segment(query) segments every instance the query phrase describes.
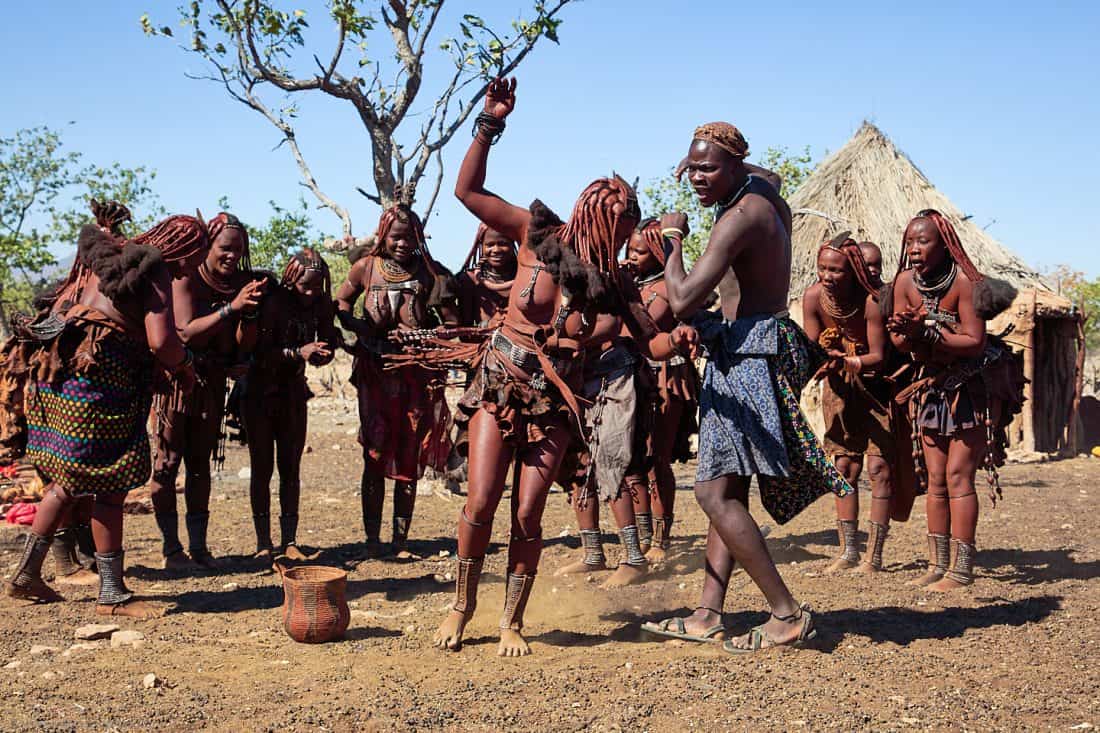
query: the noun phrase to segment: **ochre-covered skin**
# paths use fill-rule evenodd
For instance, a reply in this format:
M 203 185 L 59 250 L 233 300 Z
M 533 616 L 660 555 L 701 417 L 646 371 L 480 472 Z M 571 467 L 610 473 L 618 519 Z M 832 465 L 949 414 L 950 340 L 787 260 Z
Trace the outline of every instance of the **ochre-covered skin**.
M 356 262 L 336 294 L 337 312 L 343 326 L 357 335 L 352 380 L 357 389 L 361 424 L 359 438 L 364 451 L 365 463 L 361 486 L 362 505 L 368 555 L 381 553 L 380 534 L 385 478 L 394 480 L 393 533 L 392 553 L 403 556 L 415 502 L 417 482 L 426 467 L 444 471 L 451 444 L 447 432 L 450 414 L 444 397 L 445 373 L 415 365 L 393 370 L 384 369 L 383 355 L 398 350 L 387 336 L 393 331 L 422 329 L 458 323 L 451 277 L 428 253 L 420 220 L 407 206 L 397 205 L 383 212 L 376 235 L 376 248 Z M 354 315 L 355 303 L 364 296 L 361 318 Z
M 975 484 L 976 469 L 984 463 L 989 471 L 991 498 L 996 501 L 996 466 L 1003 462 L 1004 428 L 1023 401 L 1011 358 L 1005 354 L 1003 345 L 989 343 L 985 320 L 975 307 L 975 290 L 985 277 L 975 269 L 950 222 L 938 212 L 927 209 L 910 221 L 905 231 L 900 268 L 893 285 L 893 313 L 886 325 L 895 348 L 910 355 L 919 366 L 916 382 L 898 397 L 908 398 L 918 444 L 914 446 L 914 458 L 924 458 L 918 472 L 927 482 L 926 506 L 929 537 L 951 537 L 951 542 L 966 545 L 952 554 L 966 565 L 945 570 L 930 562 L 930 572 L 916 582 L 934 591 L 950 591 L 969 584 L 979 505 Z M 942 386 L 952 373 L 969 375 L 951 380 L 962 384 L 949 393 Z

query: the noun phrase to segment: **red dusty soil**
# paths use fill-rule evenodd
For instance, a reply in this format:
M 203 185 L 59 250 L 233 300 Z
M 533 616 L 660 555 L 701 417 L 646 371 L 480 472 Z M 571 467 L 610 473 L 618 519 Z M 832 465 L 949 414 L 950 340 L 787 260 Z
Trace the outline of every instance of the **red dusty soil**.
M 237 477 L 248 455 L 237 447 L 215 485 L 211 545 L 233 563 L 224 573 L 186 577 L 155 570 L 160 548 L 152 516 L 127 516 L 128 581 L 134 589 L 171 607 L 162 620 L 121 624 L 146 635 L 141 648 L 76 650 L 64 657 L 77 626 L 95 621 L 92 589 L 70 590 L 67 603 L 29 608 L 0 601 L 0 730 L 375 730 L 539 730 L 629 731 L 702 730 L 1085 730 L 1100 723 L 1097 620 L 1100 616 L 1100 460 L 1088 458 L 1004 469 L 1005 501 L 992 510 L 983 498 L 976 583 L 968 590 L 944 597 L 903 586 L 923 570 L 924 511 L 890 531 L 884 574 L 823 577 L 822 570 L 836 545 L 832 501 L 825 498 L 786 526 L 775 528 L 768 543 L 795 595 L 814 606 L 821 636 L 810 649 L 730 657 L 717 646 L 662 642 L 640 633 L 641 622 L 688 611 L 697 601 L 706 523 L 688 488 L 690 472 L 682 468 L 672 560 L 641 585 L 610 592 L 596 587 L 601 577 L 553 578 L 553 570 L 577 554 L 576 525 L 561 493 L 551 496 L 544 525 L 547 546 L 526 621 L 534 655 L 507 661 L 496 656 L 496 630 L 503 594 L 504 553 L 497 543 L 487 561 L 479 608 L 462 651 L 453 654 L 431 648 L 430 639 L 451 601 L 455 523 L 462 500 L 441 490 L 419 499 L 412 548 L 428 558 L 419 562 L 367 561 L 350 573 L 348 592 L 354 615 L 346 641 L 315 646 L 296 644 L 281 629 L 279 579 L 248 562 L 254 543 L 245 481 Z M 336 564 L 352 559 L 361 536 L 357 490 L 361 463 L 352 433 L 357 420 L 346 403 L 317 399 L 312 410 L 311 450 L 304 460 L 303 543 L 324 550 L 320 561 Z M 762 598 L 743 573 L 736 575 L 726 602 L 726 624 L 739 632 L 765 620 Z M 0 526 L 0 569 L 9 574 L 18 558 L 19 529 Z M 503 544 L 508 523 L 501 515 L 493 539 Z M 141 682 L 152 673 L 163 682 L 148 690 Z M 31 656 L 32 644 L 58 649 Z

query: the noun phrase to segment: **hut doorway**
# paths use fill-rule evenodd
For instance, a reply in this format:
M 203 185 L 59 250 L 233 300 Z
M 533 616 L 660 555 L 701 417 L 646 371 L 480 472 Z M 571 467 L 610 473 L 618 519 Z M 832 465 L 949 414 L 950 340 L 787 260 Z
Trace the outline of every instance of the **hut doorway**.
M 1075 350 L 1065 348 L 1066 343 L 1072 343 L 1076 337 L 1076 323 L 1067 318 L 1036 318 L 1032 335 L 1033 367 L 1032 383 L 1028 385 L 1028 398 L 1034 402 L 1031 409 L 1034 423 L 1034 451 L 1055 453 L 1067 448 L 1066 442 L 1068 438 L 1066 427 L 1069 423 L 1074 393 L 1075 377 Z

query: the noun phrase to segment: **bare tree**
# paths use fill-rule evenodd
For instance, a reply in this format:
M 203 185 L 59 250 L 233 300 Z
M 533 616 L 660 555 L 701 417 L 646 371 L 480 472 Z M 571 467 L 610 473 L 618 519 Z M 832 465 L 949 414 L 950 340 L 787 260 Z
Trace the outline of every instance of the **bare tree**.
M 411 112 L 421 90 L 427 50 L 446 0 L 378 0 L 371 2 L 328 0 L 328 18 L 336 25 L 332 50 L 324 54 L 308 52 L 306 38 L 309 27 L 304 10 L 283 11 L 262 0 L 196 0 L 181 9 L 181 24 L 191 30 L 189 50 L 206 60 L 213 71 L 198 77 L 222 84 L 232 98 L 263 115 L 280 132 L 301 173 L 303 186 L 341 219 L 345 238 L 352 234 L 350 212 L 322 189 L 301 150 L 293 125 L 299 109 L 293 97 L 305 92 L 318 92 L 349 102 L 369 135 L 372 157 L 373 191 L 357 190 L 383 208 L 393 204 L 396 190 L 414 191 L 435 161 L 434 181 L 424 214 L 429 215 L 438 197 L 443 177 L 442 150 L 482 100 L 490 77 L 510 74 L 543 37 L 557 44 L 560 11 L 573 0 L 533 0 L 533 19 L 512 21 L 510 32 L 495 32 L 477 15 L 465 14 L 457 23 L 457 32 L 441 40 L 437 46 L 455 67 L 429 107 Z M 141 21 L 146 34 L 173 36 L 170 26 L 156 27 L 146 14 Z M 380 38 L 388 35 L 389 52 L 377 51 Z M 400 139 L 415 141 L 405 146 Z

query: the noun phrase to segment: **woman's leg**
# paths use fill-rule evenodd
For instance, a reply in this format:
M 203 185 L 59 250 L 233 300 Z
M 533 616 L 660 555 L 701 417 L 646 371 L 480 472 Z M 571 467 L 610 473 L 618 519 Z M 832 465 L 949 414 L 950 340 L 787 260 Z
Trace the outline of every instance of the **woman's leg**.
M 652 441 L 654 449 L 654 467 L 650 475 L 651 486 L 653 490 L 651 494 L 655 538 L 651 548 L 647 554 L 647 559 L 652 563 L 658 563 L 665 560 L 669 548 L 671 529 L 674 517 L 674 506 L 676 487 L 675 477 L 672 468 L 672 456 L 677 438 L 677 432 L 684 405 L 679 399 L 671 399 L 664 412 L 660 414 L 655 422 Z
M 100 588 L 96 609 L 98 615 L 127 617 L 141 619 L 152 618 L 163 614 L 162 608 L 134 599 L 134 595 L 124 583 L 123 516 L 124 491 L 96 497 L 92 518 L 92 531 L 96 547 L 96 559 L 100 574 Z
M 973 563 L 979 503 L 975 487 L 975 475 L 987 449 L 987 439 L 984 426 L 964 431 L 953 438 L 949 443 L 946 468 L 953 561 L 952 566 L 941 579 L 929 586 L 930 591 L 948 591 L 969 585 L 973 582 Z
M 948 504 L 947 477 L 947 461 L 949 440 L 937 433 L 924 432 L 922 436 L 922 447 L 927 479 L 926 507 L 928 530 L 929 566 L 927 572 L 922 576 L 906 584 L 914 586 L 925 586 L 940 580 L 948 569 L 950 546 L 950 512 Z
M 835 503 L 837 514 L 837 529 L 840 549 L 840 553 L 826 568 L 824 572 L 830 574 L 857 567 L 860 560 L 860 553 L 858 543 L 858 527 L 859 507 L 858 488 L 863 459 L 862 455 L 838 455 L 835 459 L 835 467 L 855 490 L 846 496 L 836 498 Z
M 869 531 L 868 535 L 867 552 L 859 568 L 860 572 L 872 572 L 883 569 L 883 550 L 889 529 L 893 488 L 893 477 L 890 463 L 879 455 L 867 455 L 865 459 L 872 492 Z
M 599 499 L 595 488 L 584 484 L 579 480 L 572 483 L 573 488 L 569 496 L 570 503 L 574 510 L 582 543 L 582 554 L 580 559 L 558 568 L 553 575 L 558 576 L 596 572 L 607 569 L 606 556 L 603 548 L 602 533 L 600 526 Z
M 180 542 L 176 492 L 176 483 L 182 460 L 187 431 L 186 416 L 180 413 L 168 412 L 163 414 L 158 413 L 156 421 L 156 452 L 151 483 L 151 498 L 154 508 L 156 522 L 162 536 L 162 552 L 165 569 L 193 567 Z M 163 405 L 159 409 L 167 410 Z
M 274 551 L 271 537 L 271 506 L 270 483 L 274 469 L 275 433 L 281 420 L 271 418 L 272 413 L 281 416 L 281 411 L 271 410 L 259 401 L 246 398 L 242 401 L 242 415 L 246 432 L 251 471 L 249 487 L 251 508 L 256 536 L 256 558 L 270 560 Z
M 280 507 L 280 545 L 284 554 L 292 560 L 303 560 L 307 558 L 298 547 L 297 538 L 301 485 L 301 462 L 306 440 L 308 420 L 307 404 L 303 394 L 289 397 L 290 403 L 284 413 L 285 419 L 276 433 Z
M 189 416 L 185 423 L 188 433 L 184 449 L 184 466 L 186 473 L 184 494 L 187 513 L 185 519 L 189 537 L 188 549 L 193 563 L 208 569 L 215 569 L 219 566 L 208 546 L 207 537 L 210 515 L 211 475 L 211 462 L 215 455 L 220 439 L 221 415 L 219 409 L 207 409 L 205 416 Z
M 434 638 L 434 645 L 456 651 L 461 645 L 464 628 L 476 610 L 477 593 L 484 557 L 489 545 L 493 518 L 503 493 L 513 452 L 506 446 L 494 416 L 483 410 L 477 410 L 469 424 L 469 472 L 466 504 L 460 512 L 457 530 L 457 550 L 456 599 L 451 611 L 439 628 Z
M 512 523 L 504 610 L 500 621 L 501 637 L 498 654 L 502 656 L 522 656 L 530 653 L 529 646 L 521 634 L 524 612 L 536 574 L 542 548 L 542 530 L 541 521 L 550 486 L 556 477 L 570 440 L 570 431 L 564 421 L 548 426 L 545 438 L 538 443 L 527 447 L 521 454 L 518 490 L 514 492 L 512 504 Z
M 43 580 L 41 574 L 43 563 L 53 541 L 54 535 L 68 516 L 74 503 L 68 493 L 56 484 L 51 483 L 47 487 L 40 502 L 33 522 L 26 536 L 23 553 L 6 591 L 10 597 L 42 603 L 62 601 L 63 597 L 51 589 Z
M 640 582 L 648 572 L 648 563 L 641 549 L 640 540 L 634 506 L 633 487 L 625 479 L 619 495 L 610 502 L 612 512 L 619 530 L 623 556 L 614 573 L 602 584 L 603 588 L 616 588 Z M 649 493 L 643 485 L 640 489 L 641 493 Z

